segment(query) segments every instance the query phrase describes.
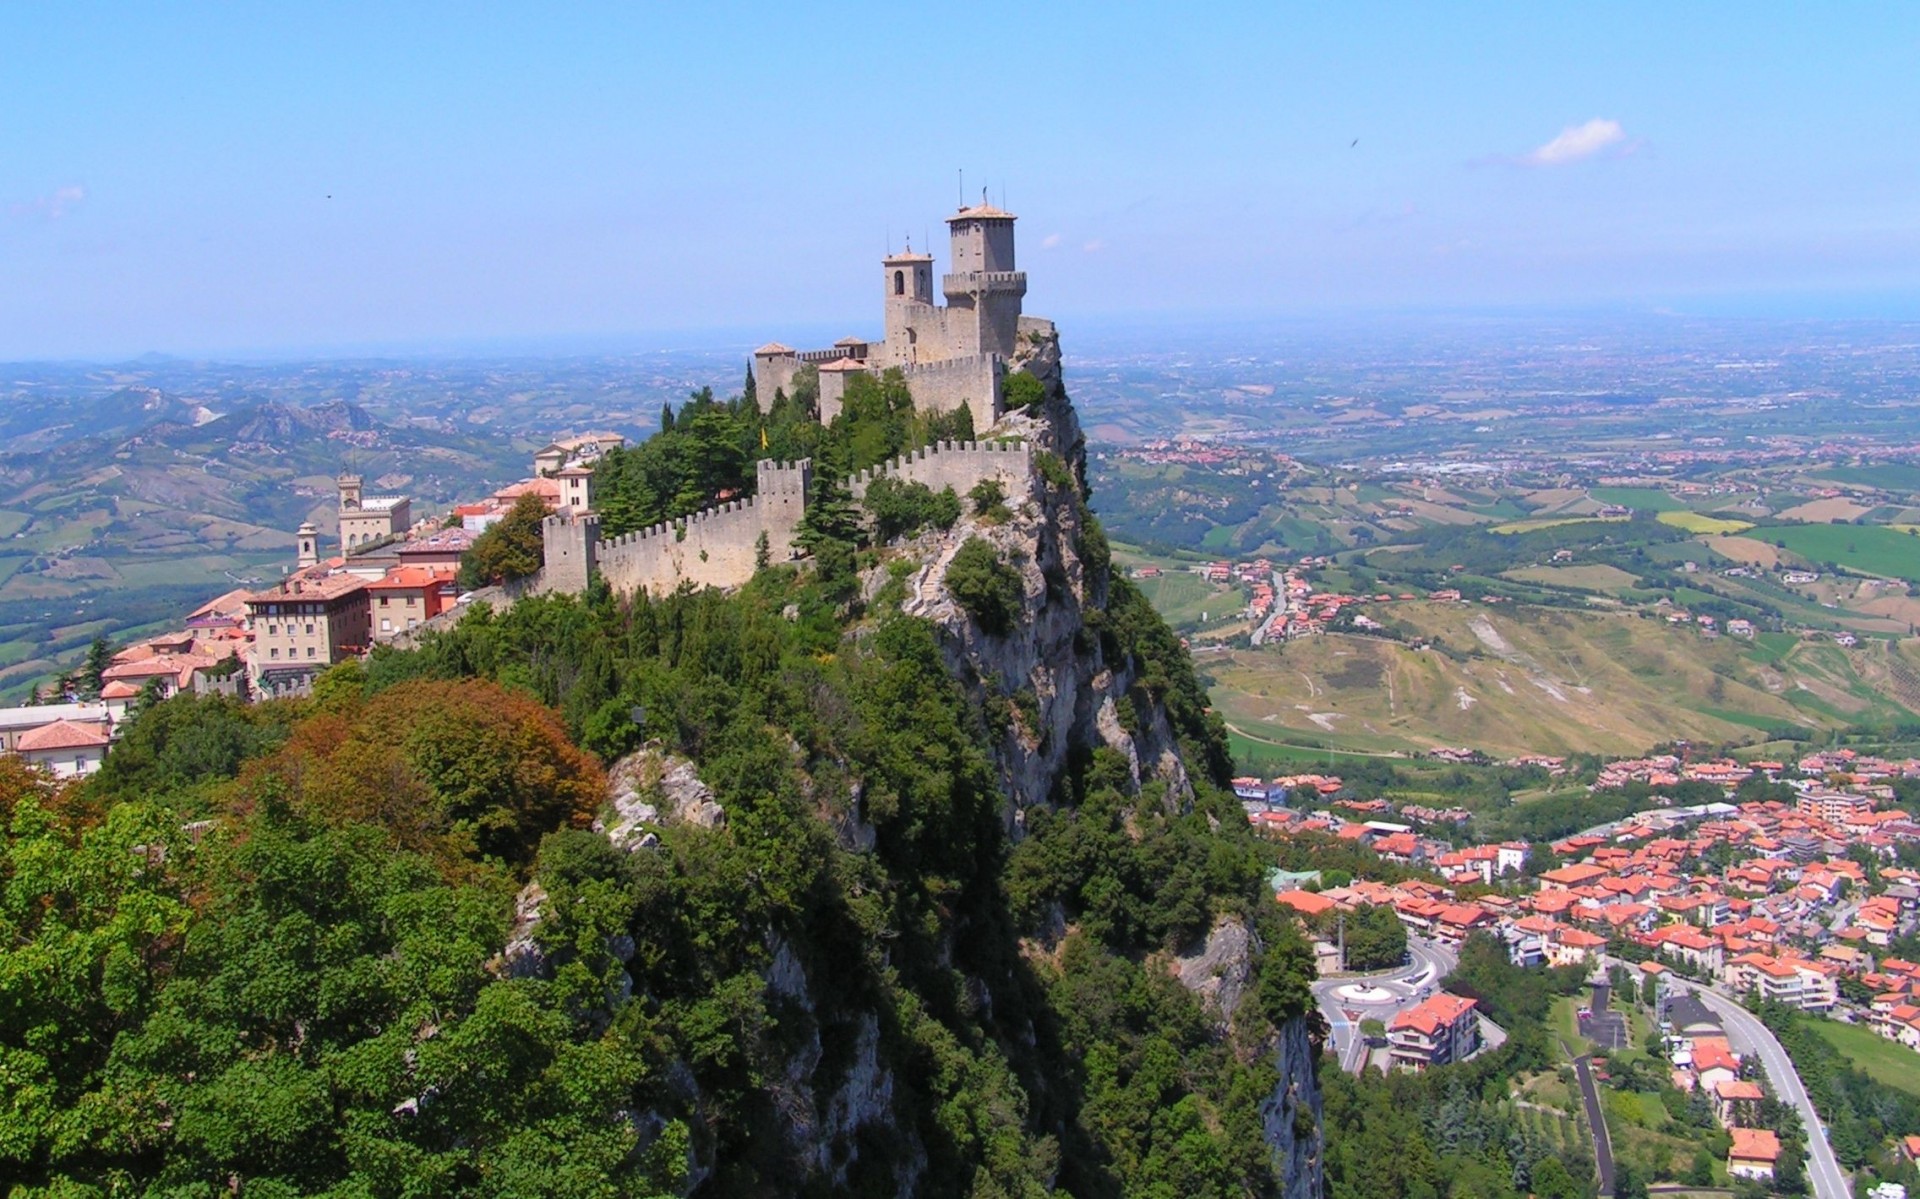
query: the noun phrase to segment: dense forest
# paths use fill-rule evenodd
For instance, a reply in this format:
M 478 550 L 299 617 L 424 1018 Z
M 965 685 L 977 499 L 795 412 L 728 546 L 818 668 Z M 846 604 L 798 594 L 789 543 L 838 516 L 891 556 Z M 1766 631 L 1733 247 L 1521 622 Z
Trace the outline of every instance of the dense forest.
M 845 541 L 842 570 L 769 568 L 737 594 L 528 599 L 497 613 L 482 608 L 418 648 L 333 667 L 308 699 L 254 705 L 181 696 L 141 710 L 99 776 L 69 785 L 0 762 L 0 1077 L 0 1172 L 20 1195 L 622 1196 L 799 1193 L 1009 1195 L 1240 1196 L 1277 1190 L 1261 1107 L 1275 1089 L 1274 1030 L 1309 1010 L 1310 954 L 1263 893 L 1272 850 L 1255 840 L 1223 783 L 1228 755 L 1183 653 L 1136 591 L 1116 587 L 1097 640 L 1141 678 L 1135 699 L 1167 708 L 1195 780 L 1190 798 L 1134 781 L 1113 750 L 1083 746 L 1016 842 L 993 758 L 998 729 L 949 672 L 937 628 L 851 586 L 846 572 L 871 564 Z M 604 835 L 608 771 L 689 762 L 718 817 L 661 819 L 621 844 Z M 1167 967 L 1225 917 L 1253 932 L 1248 994 L 1224 1024 Z M 674 429 L 744 419 L 738 402 L 680 412 Z M 635 504 L 668 494 L 638 468 Z M 817 545 L 852 537 L 825 517 Z M 886 405 L 882 427 L 918 422 Z

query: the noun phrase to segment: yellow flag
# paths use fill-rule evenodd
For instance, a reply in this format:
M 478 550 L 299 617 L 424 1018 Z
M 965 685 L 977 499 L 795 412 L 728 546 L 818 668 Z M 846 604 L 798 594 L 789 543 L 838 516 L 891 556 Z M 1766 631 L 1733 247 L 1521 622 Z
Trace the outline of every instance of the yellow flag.
M 763 451 L 768 448 L 768 440 L 765 428 L 763 425 L 760 438 Z

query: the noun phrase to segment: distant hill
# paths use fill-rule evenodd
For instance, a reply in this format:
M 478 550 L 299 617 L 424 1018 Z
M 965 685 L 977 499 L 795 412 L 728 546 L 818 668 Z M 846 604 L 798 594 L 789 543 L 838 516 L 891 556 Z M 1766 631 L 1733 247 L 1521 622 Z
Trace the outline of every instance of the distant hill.
M 366 477 L 370 490 L 411 494 L 417 516 L 524 475 L 530 440 L 475 436 L 420 424 L 389 424 L 349 401 L 331 400 L 305 407 L 278 400 L 244 399 L 218 414 L 153 388 L 128 387 L 91 399 L 70 399 L 69 420 L 52 422 L 45 411 L 7 413 L 8 427 L 22 431 L 0 458 L 0 675 L 0 696 L 16 694 L 54 669 L 54 658 L 101 631 L 113 636 L 155 620 L 153 597 L 212 596 L 248 580 L 275 576 L 292 555 L 292 532 L 310 518 L 330 536 L 334 529 L 334 476 L 347 468 Z
M 1771 633 L 1759 644 L 1728 637 L 1708 641 L 1692 630 L 1621 613 L 1580 612 L 1519 606 L 1499 609 L 1419 601 L 1380 608 L 1374 615 L 1439 642 L 1439 649 L 1419 649 L 1381 638 L 1347 635 L 1312 636 L 1278 647 L 1200 655 L 1215 705 L 1246 742 L 1304 743 L 1379 752 L 1462 745 L 1499 756 L 1529 752 L 1633 754 L 1678 737 L 1706 742 L 1758 740 L 1766 730 L 1796 726 L 1810 730 L 1914 716 L 1910 680 L 1920 659 L 1920 642 L 1868 644 L 1855 650 Z
M 218 415 L 198 402 L 186 400 L 153 387 L 129 385 L 95 397 L 75 397 L 66 393 L 39 399 L 16 396 L 0 410 L 0 442 L 8 447 L 8 455 L 37 453 L 69 442 L 126 435 L 158 424 L 171 423 L 191 426 L 212 420 Z

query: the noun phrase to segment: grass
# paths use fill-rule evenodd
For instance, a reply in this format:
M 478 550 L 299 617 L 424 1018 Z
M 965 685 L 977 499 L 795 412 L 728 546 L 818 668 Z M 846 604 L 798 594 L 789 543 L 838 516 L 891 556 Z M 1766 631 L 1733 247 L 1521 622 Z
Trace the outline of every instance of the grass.
M 1909 463 L 1881 463 L 1872 465 L 1831 467 L 1810 472 L 1817 478 L 1893 491 L 1920 493 L 1920 467 Z
M 1215 618 L 1235 613 L 1244 607 L 1245 598 L 1238 590 L 1217 587 L 1195 574 L 1177 568 L 1168 570 L 1159 577 L 1133 580 L 1141 592 L 1168 623 L 1176 629 L 1201 624 L 1203 615 Z
M 8 510 L 0 510 L 0 537 L 10 538 L 16 533 L 23 529 L 32 518 L 29 514 Z
M 1810 1026 L 1853 1064 L 1877 1082 L 1920 1097 L 1920 1054 L 1878 1035 L 1868 1028 L 1825 1019 L 1809 1021 Z
M 1503 577 L 1543 585 L 1612 593 L 1631 588 L 1636 579 L 1634 575 L 1617 567 L 1602 563 L 1587 563 L 1568 566 L 1535 566 L 1504 572 Z
M 1271 743 L 1250 737 L 1231 728 L 1227 731 L 1229 743 L 1237 768 L 1253 773 L 1263 773 L 1272 768 L 1292 770 L 1302 766 L 1327 766 L 1341 763 L 1373 760 L 1380 755 L 1289 743 Z
M 1576 516 L 1572 517 L 1517 521 L 1491 527 L 1489 531 L 1496 534 L 1508 535 L 1570 525 L 1592 523 L 1620 523 L 1624 518 Z
M 1752 522 L 1717 518 L 1689 511 L 1663 511 L 1657 516 L 1659 522 L 1696 534 L 1717 535 L 1739 533 L 1753 527 Z
M 1610 487 L 1594 487 L 1589 489 L 1589 495 L 1598 502 L 1660 513 L 1682 511 L 1685 506 L 1662 489 L 1654 488 Z
M 1758 662 L 1768 665 L 1775 665 L 1783 661 L 1786 657 L 1799 643 L 1798 634 L 1783 632 L 1763 632 L 1756 635 L 1748 656 Z
M 1832 563 L 1850 570 L 1920 583 L 1920 535 L 1900 532 L 1887 526 L 1823 525 L 1782 525 L 1755 529 L 1751 536 L 1781 544 L 1787 549 L 1816 564 Z

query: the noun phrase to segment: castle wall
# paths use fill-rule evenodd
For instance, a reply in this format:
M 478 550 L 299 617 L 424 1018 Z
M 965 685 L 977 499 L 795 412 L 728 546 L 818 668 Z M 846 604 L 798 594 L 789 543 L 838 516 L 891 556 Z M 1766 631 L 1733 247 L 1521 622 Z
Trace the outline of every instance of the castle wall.
M 976 355 L 970 357 L 908 366 L 902 369 L 916 410 L 929 413 L 947 413 L 963 406 L 972 409 L 974 429 L 983 432 L 997 422 L 1003 410 L 1005 364 L 991 355 Z
M 940 441 L 937 445 L 916 450 L 872 469 L 859 472 L 849 480 L 849 489 L 856 501 L 862 500 L 872 480 L 884 475 L 922 484 L 936 492 L 950 486 L 962 498 L 979 482 L 990 477 L 999 480 L 1010 496 L 1026 491 L 1033 471 L 1032 446 L 1024 442 L 966 442 Z
M 595 572 L 599 546 L 599 518 L 596 514 L 566 512 L 547 516 L 542 523 L 544 564 L 535 589 L 541 592 L 555 591 L 570 594 L 583 594 Z
M 784 562 L 794 557 L 793 540 L 798 530 L 811 477 L 811 462 L 782 466 L 763 460 L 759 465 L 759 493 L 751 499 L 731 502 L 693 514 L 679 522 L 658 525 L 598 543 L 596 568 L 616 594 L 630 595 L 644 589 L 657 595 L 670 593 L 686 580 L 698 586 L 738 587 L 754 575 L 760 535 L 766 534 L 770 562 Z

